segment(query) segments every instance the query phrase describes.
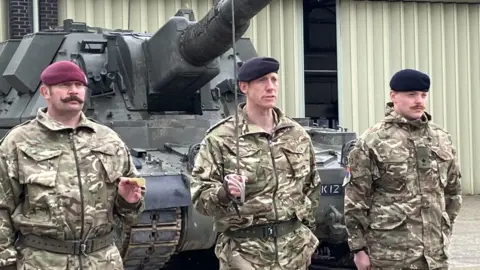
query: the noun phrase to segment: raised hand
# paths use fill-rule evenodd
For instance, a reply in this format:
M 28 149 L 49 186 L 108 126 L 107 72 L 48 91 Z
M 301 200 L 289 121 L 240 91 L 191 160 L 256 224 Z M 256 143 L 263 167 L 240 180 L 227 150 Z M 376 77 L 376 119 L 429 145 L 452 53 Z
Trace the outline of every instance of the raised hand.
M 134 181 L 130 181 L 130 179 L 125 177 L 121 177 L 120 180 L 118 187 L 118 192 L 121 197 L 126 201 L 130 203 L 135 203 L 139 201 L 142 196 L 141 190 L 141 186 L 140 186 Z
M 239 198 L 242 203 L 245 201 L 245 184 L 248 180 L 247 177 L 235 174 L 227 174 L 224 179 L 227 183 L 228 190 L 231 195 L 235 198 Z

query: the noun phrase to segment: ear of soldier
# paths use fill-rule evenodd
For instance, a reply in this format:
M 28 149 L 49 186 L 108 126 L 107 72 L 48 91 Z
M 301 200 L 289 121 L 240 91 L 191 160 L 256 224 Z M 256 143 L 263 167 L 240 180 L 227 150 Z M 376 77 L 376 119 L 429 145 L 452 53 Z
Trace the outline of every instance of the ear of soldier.
M 244 63 L 239 70 L 238 78 L 240 90 L 245 94 L 246 102 L 238 105 L 239 120 L 236 124 L 234 116 L 224 119 L 209 129 L 196 158 L 191 188 L 193 204 L 200 213 L 214 218 L 214 230 L 220 233 L 215 249 L 221 269 L 307 269 L 312 255 L 320 243 L 313 233 L 315 226 L 315 213 L 318 206 L 320 193 L 320 178 L 316 170 L 314 150 L 310 137 L 300 125 L 286 116 L 275 104 L 278 91 L 278 77 L 279 63 L 275 59 L 266 57 L 256 57 Z M 236 139 L 235 132 L 237 124 L 239 132 L 239 176 L 237 172 Z M 235 212 L 234 202 L 240 201 L 235 197 L 245 197 L 244 203 L 238 206 L 240 216 Z

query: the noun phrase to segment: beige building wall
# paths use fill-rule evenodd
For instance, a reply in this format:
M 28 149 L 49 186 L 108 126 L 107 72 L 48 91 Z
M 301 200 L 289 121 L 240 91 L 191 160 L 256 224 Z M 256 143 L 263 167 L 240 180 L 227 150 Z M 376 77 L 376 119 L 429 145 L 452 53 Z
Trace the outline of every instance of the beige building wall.
M 281 65 L 280 72 L 282 89 L 279 98 L 279 106 L 286 111 L 287 115 L 294 117 L 303 117 L 304 111 L 303 43 L 303 19 L 302 2 L 298 0 L 273 0 L 271 4 L 267 7 L 251 21 L 251 25 L 245 36 L 251 38 L 259 56 L 272 56 L 280 60 Z M 130 29 L 135 31 L 148 32 L 154 32 L 158 29 L 181 8 L 191 8 L 195 11 L 196 20 L 200 20 L 213 6 L 213 0 L 106 0 L 59 0 L 59 25 L 66 18 L 85 22 L 90 26 Z
M 422 70 L 431 76 L 431 91 L 428 110 L 433 116 L 433 120 L 449 131 L 458 150 L 463 176 L 463 188 L 465 194 L 480 194 L 480 178 L 472 168 L 480 164 L 480 141 L 474 138 L 480 135 L 480 59 L 480 4 L 472 4 L 393 2 L 372 2 L 340 0 L 337 9 L 337 21 L 339 77 L 340 124 L 361 133 L 383 117 L 385 103 L 389 100 L 388 92 L 390 78 L 397 71 L 404 68 L 412 68 Z
M 0 42 L 3 41 L 7 40 L 9 36 L 8 23 L 8 0 L 0 0 Z

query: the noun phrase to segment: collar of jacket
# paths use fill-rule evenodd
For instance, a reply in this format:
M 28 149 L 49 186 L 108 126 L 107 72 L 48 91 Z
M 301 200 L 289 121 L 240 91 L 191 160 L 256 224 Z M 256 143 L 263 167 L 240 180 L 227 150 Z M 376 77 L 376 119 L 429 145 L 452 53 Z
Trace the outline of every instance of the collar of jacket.
M 248 116 L 246 111 L 245 102 L 239 104 L 237 108 L 238 112 L 240 126 L 239 124 L 239 128 L 240 132 L 239 136 L 242 136 L 250 134 L 261 133 L 267 133 L 262 128 L 254 124 L 248 122 Z M 274 133 L 278 130 L 289 127 L 293 127 L 294 125 L 284 114 L 279 108 L 275 107 L 273 109 L 273 115 L 275 123 L 275 126 L 272 133 Z
M 73 129 L 72 128 L 61 123 L 57 121 L 50 117 L 47 113 L 47 109 L 48 108 L 44 107 L 38 109 L 36 119 L 41 125 L 48 129 L 52 131 L 58 131 L 62 130 Z M 80 120 L 79 124 L 77 128 L 81 128 L 79 127 L 90 129 L 91 131 L 96 132 L 96 129 L 92 122 L 85 116 L 83 112 L 81 112 Z
M 410 125 L 416 127 L 424 127 L 428 125 L 432 118 L 430 114 L 426 112 L 418 119 L 414 120 L 409 120 L 405 118 L 395 111 L 392 102 L 388 102 L 386 105 L 385 114 L 385 122 L 388 123 L 394 123 L 400 125 L 400 126 L 405 125 Z

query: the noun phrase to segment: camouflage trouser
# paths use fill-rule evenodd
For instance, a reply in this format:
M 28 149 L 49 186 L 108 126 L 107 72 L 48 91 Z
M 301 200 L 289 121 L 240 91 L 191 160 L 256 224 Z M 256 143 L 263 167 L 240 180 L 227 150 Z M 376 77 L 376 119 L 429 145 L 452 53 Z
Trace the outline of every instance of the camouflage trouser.
M 276 245 L 273 238 L 263 239 L 254 239 L 250 238 L 244 239 L 226 237 L 223 233 L 219 236 L 215 250 L 215 254 L 219 260 L 220 270 L 254 270 L 258 269 L 267 270 L 307 270 L 311 257 L 319 243 L 317 239 L 307 227 L 303 226 L 293 232 L 277 238 Z
M 403 269 L 407 270 L 411 269 L 422 270 L 448 270 L 448 267 L 431 268 L 431 267 L 429 268 L 427 261 L 424 257 L 413 262 L 409 267 L 403 268 Z
M 42 269 L 51 270 L 75 270 L 79 269 L 84 270 L 124 270 L 123 262 L 118 249 L 115 245 L 111 245 L 111 246 L 89 254 L 88 256 L 82 256 L 82 263 L 80 265 L 79 256 L 75 255 L 68 255 L 52 253 L 47 251 L 28 248 L 21 249 L 19 253 L 19 258 L 17 262 L 17 269 L 20 270 L 38 270 Z
M 422 259 L 416 260 L 412 262 L 408 265 L 400 267 L 386 267 L 384 266 L 380 267 L 373 265 L 372 270 L 448 270 L 448 267 L 433 268 L 429 268 L 427 261 L 423 258 Z
M 425 268 L 411 267 L 401 267 L 403 268 L 397 267 L 399 268 L 391 267 L 372 267 L 372 270 L 448 270 L 448 267 L 434 268 L 428 268 L 426 265 Z
M 433 270 L 448 270 L 448 267 L 435 268 L 431 269 L 433 268 L 428 268 L 426 265 L 425 268 L 415 268 L 411 267 L 407 268 L 403 268 L 400 270 L 422 270 L 426 269 Z
M 442 268 L 438 268 L 430 269 L 431 270 L 448 270 L 448 267 L 440 267 Z M 401 270 L 413 270 L 414 268 L 404 268 Z M 420 270 L 419 268 L 415 268 L 415 269 L 416 270 Z M 427 269 L 429 268 L 424 268 Z
M 256 270 L 260 269 L 269 270 L 284 270 L 286 269 L 280 267 L 278 263 L 276 263 L 270 266 L 266 266 L 259 268 L 257 267 L 259 266 L 252 265 L 249 261 L 245 260 L 242 256 L 235 256 L 228 262 L 222 259 L 219 260 L 220 267 L 219 270 Z M 306 264 L 305 267 L 294 269 L 290 269 L 293 270 L 308 270 L 308 268 Z

